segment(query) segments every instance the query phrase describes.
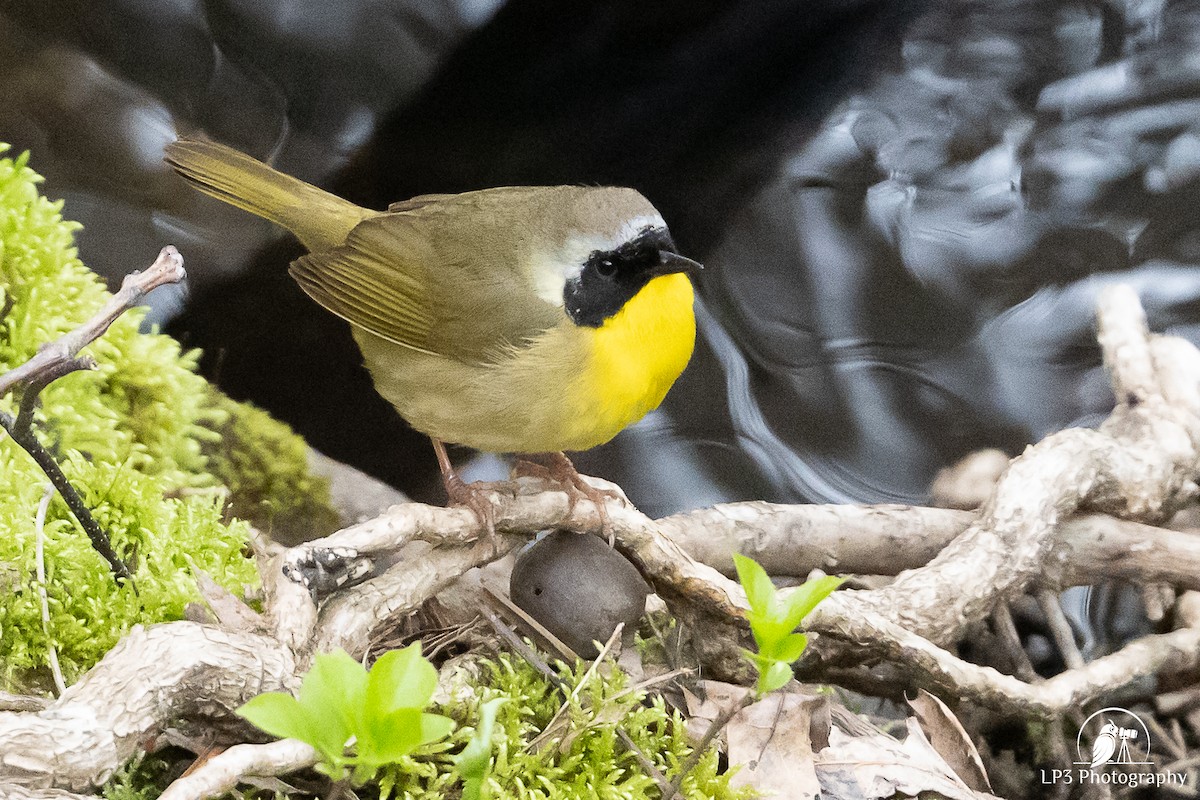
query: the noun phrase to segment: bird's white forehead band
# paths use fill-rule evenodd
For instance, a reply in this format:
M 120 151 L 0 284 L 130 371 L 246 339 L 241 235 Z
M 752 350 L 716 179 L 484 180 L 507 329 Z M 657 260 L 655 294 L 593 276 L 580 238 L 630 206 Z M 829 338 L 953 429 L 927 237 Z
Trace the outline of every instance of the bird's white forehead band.
M 542 268 L 533 270 L 536 293 L 547 302 L 561 306 L 564 282 L 579 274 L 584 263 L 593 252 L 614 250 L 622 244 L 634 238 L 647 228 L 666 228 L 665 222 L 659 214 L 633 217 L 625 221 L 615 234 L 609 236 L 595 235 L 577 236 L 569 240 L 553 260 L 553 265 L 542 263 Z
M 633 238 L 647 228 L 666 228 L 665 222 L 660 215 L 634 217 L 623 224 L 618 234 L 616 241 L 601 249 L 612 249 Z

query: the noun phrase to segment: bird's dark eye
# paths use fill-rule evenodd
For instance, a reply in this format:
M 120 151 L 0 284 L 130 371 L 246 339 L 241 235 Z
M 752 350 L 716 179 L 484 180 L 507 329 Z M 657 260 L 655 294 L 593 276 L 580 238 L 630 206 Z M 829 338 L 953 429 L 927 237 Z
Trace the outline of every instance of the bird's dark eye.
M 598 275 L 605 278 L 612 278 L 617 273 L 617 268 L 614 262 L 609 259 L 602 259 L 596 265 L 596 270 Z

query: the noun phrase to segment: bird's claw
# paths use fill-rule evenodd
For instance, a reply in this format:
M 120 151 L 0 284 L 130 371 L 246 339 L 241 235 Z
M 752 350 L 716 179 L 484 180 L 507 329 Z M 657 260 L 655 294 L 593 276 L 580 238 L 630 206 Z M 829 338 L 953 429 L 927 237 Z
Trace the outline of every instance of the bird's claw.
M 450 505 L 465 507 L 473 512 L 484 530 L 484 535 L 495 550 L 498 546 L 498 536 L 495 524 L 495 507 L 489 494 L 499 493 L 516 497 L 516 492 L 512 483 L 505 481 L 481 481 L 470 483 L 464 482 L 455 472 L 445 479 L 445 485 Z
M 568 499 L 568 514 L 574 511 L 581 497 L 591 502 L 594 506 L 600 519 L 602 532 L 611 546 L 615 546 L 615 536 L 606 506 L 608 500 L 626 501 L 623 495 L 614 490 L 595 487 L 584 478 L 565 454 L 558 452 L 522 457 L 513 465 L 513 477 L 536 477 L 560 484 Z

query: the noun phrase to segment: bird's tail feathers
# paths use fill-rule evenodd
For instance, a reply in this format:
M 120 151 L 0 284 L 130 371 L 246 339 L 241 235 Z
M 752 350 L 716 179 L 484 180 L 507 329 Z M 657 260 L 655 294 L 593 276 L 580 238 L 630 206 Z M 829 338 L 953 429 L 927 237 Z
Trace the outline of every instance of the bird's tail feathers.
M 205 140 L 185 137 L 165 146 L 165 161 L 180 175 L 202 192 L 289 229 L 311 250 L 328 248 L 343 243 L 350 230 L 371 213 L 322 189 L 280 172 L 258 160 L 227 146 Z

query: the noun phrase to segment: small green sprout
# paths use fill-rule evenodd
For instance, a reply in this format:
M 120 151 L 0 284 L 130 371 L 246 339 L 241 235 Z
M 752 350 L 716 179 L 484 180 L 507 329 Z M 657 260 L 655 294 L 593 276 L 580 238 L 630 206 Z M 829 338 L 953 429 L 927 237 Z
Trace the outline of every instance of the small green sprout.
M 444 716 L 424 712 L 436 687 L 438 675 L 433 665 L 422 656 L 419 642 L 401 650 L 390 651 L 377 660 L 370 672 L 343 650 L 318 655 L 302 681 L 298 698 L 286 693 L 268 693 L 257 696 L 237 710 L 238 714 L 265 732 L 283 738 L 295 738 L 312 746 L 321 757 L 316 769 L 336 780 L 345 779 L 347 769 L 352 769 L 351 781 L 357 786 L 373 778 L 381 767 L 397 762 L 420 747 L 445 739 L 453 729 L 453 721 Z
M 463 780 L 462 800 L 484 800 L 484 784 L 491 770 L 492 756 L 492 739 L 497 713 L 506 699 L 500 696 L 485 703 L 480 707 L 480 721 L 471 739 L 467 745 L 455 759 L 455 769 Z
M 754 560 L 740 554 L 734 554 L 733 558 L 739 580 L 748 598 L 750 609 L 746 614 L 758 652 L 745 651 L 747 656 L 755 665 L 759 673 L 755 691 L 759 698 L 783 686 L 792 676 L 791 664 L 800 658 L 807 644 L 807 636 L 794 631 L 808 614 L 843 582 L 841 577 L 827 576 L 805 582 L 782 598 L 764 569 Z

